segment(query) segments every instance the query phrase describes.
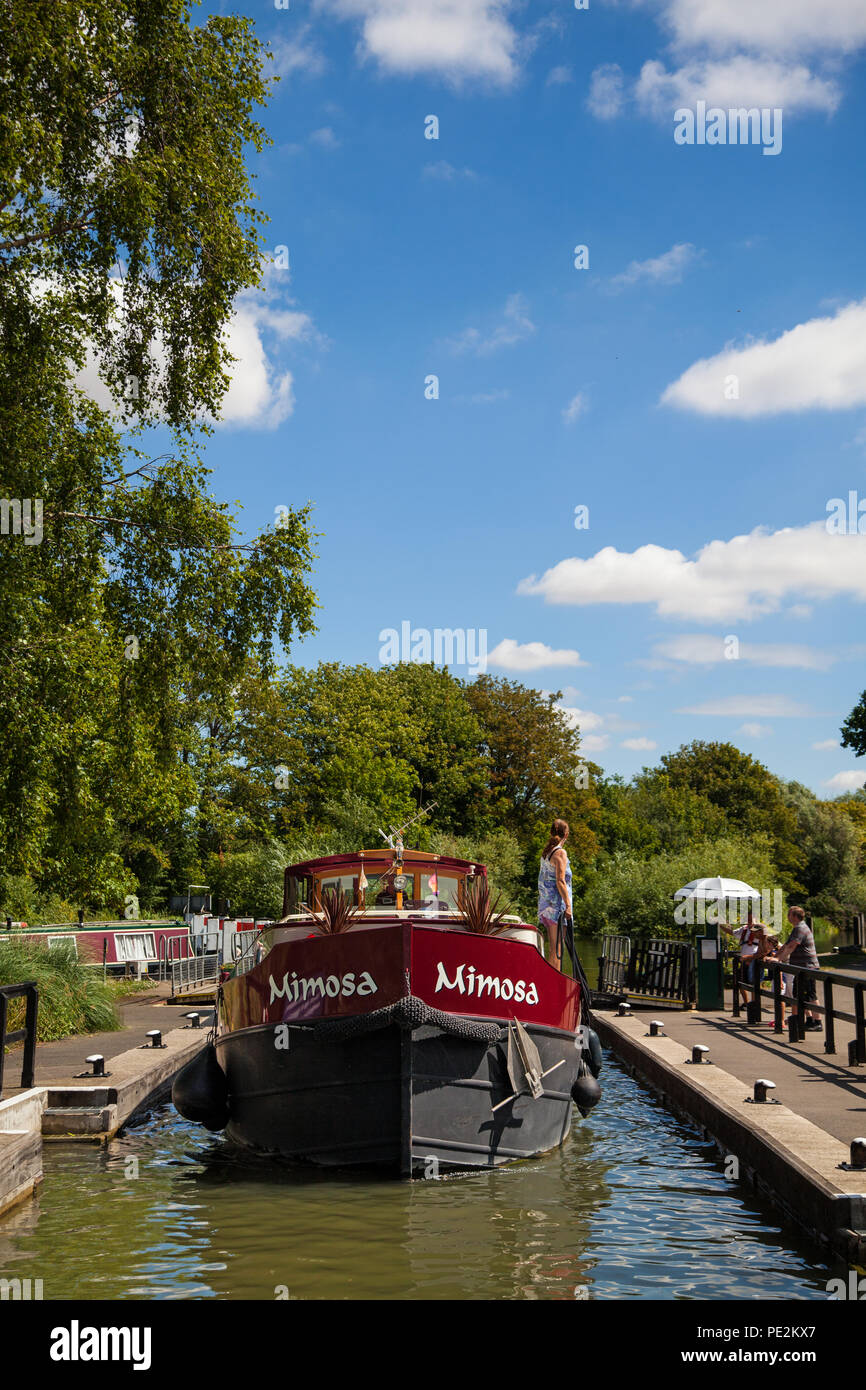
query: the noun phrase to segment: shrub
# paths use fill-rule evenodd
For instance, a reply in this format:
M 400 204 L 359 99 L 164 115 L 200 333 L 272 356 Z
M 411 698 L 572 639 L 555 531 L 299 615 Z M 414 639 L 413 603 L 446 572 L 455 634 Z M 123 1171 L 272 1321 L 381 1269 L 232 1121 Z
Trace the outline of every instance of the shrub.
M 39 991 L 37 1040 L 45 1042 L 76 1034 L 115 1031 L 122 1026 L 114 1004 L 114 991 L 103 981 L 100 972 L 79 962 L 69 949 L 55 948 L 49 951 L 41 943 L 11 940 L 0 944 L 0 984 L 14 984 L 35 981 Z M 24 1025 L 24 1001 L 12 1000 L 9 1007 L 9 1029 L 14 1030 Z
M 746 838 L 730 837 L 699 843 L 671 853 L 660 853 L 645 859 L 634 853 L 615 854 L 591 879 L 581 901 L 575 904 L 575 925 L 579 931 L 595 934 L 610 932 L 638 937 L 687 938 L 696 928 L 676 923 L 674 918 L 676 890 L 697 878 L 719 875 L 746 881 L 759 892 L 773 890 L 779 882 L 767 839 L 758 836 Z
M 207 878 L 216 899 L 230 899 L 232 914 L 242 916 L 253 915 L 280 918 L 282 908 L 284 868 L 291 860 L 284 846 L 278 840 L 270 840 L 250 848 L 226 853 L 221 861 L 213 854 L 206 870 Z

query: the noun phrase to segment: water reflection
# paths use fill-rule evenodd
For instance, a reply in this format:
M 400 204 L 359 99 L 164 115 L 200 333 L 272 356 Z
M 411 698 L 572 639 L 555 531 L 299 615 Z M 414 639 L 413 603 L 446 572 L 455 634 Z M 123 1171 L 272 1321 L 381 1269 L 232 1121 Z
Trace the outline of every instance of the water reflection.
M 204 1298 L 273 1299 L 277 1290 L 292 1299 L 750 1299 L 826 1299 L 825 1283 L 832 1273 L 812 1248 L 725 1177 L 714 1150 L 690 1127 L 671 1117 L 642 1087 L 608 1058 L 603 1102 L 587 1121 L 577 1123 L 566 1146 L 549 1156 L 500 1170 L 407 1184 L 387 1178 L 239 1163 L 221 1142 L 180 1118 L 167 1105 L 104 1150 L 83 1146 L 45 1146 L 46 1180 L 39 1197 L 0 1221 L 0 1275 L 43 1278 L 45 1299 Z

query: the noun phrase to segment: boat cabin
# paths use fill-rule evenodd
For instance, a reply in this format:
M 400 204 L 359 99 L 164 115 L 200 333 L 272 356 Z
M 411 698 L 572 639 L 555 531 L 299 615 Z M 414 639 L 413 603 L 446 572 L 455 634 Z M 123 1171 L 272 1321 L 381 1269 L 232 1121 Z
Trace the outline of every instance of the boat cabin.
M 321 911 L 323 891 L 334 890 L 341 892 L 355 908 L 367 912 L 420 911 L 426 915 L 459 914 L 463 910 L 468 883 L 477 878 L 487 878 L 485 865 L 420 851 L 405 850 L 399 859 L 392 848 L 384 848 L 329 856 L 290 865 L 284 873 L 283 918 Z

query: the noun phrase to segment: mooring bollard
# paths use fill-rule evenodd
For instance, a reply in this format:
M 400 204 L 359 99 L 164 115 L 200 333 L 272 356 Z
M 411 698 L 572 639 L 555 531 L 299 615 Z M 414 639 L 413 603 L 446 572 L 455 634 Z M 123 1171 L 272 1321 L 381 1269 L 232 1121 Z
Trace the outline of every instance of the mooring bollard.
M 651 1021 L 649 1029 L 649 1036 L 653 1037 L 664 1036 L 664 1026 L 662 1022 L 658 1021 Z
M 191 1012 L 184 1015 L 189 1021 L 189 1027 L 195 1029 L 199 1029 L 201 1025 L 200 1022 L 200 1014 L 197 1012 Z
M 704 1055 L 709 1053 L 709 1047 L 705 1045 L 693 1045 L 692 1052 L 691 1063 L 697 1065 L 701 1064 L 706 1060 L 710 1060 Z
M 866 1168 L 866 1138 L 857 1138 L 851 1141 L 850 1151 L 851 1163 L 850 1165 L 852 1169 L 862 1170 Z
M 618 1017 L 628 1017 L 631 1013 L 631 1006 L 627 1003 L 620 1003 L 618 1010 Z
M 150 1042 L 151 1047 L 157 1049 L 161 1048 L 165 1046 L 162 1041 L 162 1034 L 160 1030 L 149 1030 L 146 1035 Z
M 768 1092 L 775 1089 L 775 1083 L 769 1080 L 763 1079 L 757 1079 L 754 1084 L 754 1103 L 766 1103 L 768 1099 Z
M 95 1054 L 85 1058 L 86 1063 L 92 1067 L 92 1075 L 95 1077 L 100 1077 L 105 1075 L 105 1060 L 103 1055 L 99 1054 Z

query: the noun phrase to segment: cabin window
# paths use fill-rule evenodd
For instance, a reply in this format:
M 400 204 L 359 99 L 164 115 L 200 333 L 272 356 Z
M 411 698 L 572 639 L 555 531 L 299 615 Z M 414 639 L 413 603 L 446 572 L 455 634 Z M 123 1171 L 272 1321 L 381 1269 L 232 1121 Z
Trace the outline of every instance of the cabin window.
M 114 936 L 118 962 L 130 962 L 156 960 L 155 937 L 153 933 L 122 933 Z
M 49 950 L 66 950 L 68 953 L 76 958 L 78 957 L 78 944 L 75 937 L 63 935 L 49 935 L 47 938 L 47 946 Z
M 434 893 L 430 886 L 430 879 L 433 875 L 421 874 L 421 895 L 423 902 L 423 906 L 428 907 L 438 902 L 439 910 L 459 911 L 459 878 L 455 876 L 440 873 L 436 874 L 438 893 Z
M 287 914 L 293 914 L 307 910 L 310 900 L 312 879 L 308 877 L 297 877 L 289 874 L 287 881 L 287 895 L 286 910 Z
M 381 907 L 392 907 L 396 905 L 396 891 L 394 886 L 395 872 L 392 868 L 385 873 L 368 875 L 368 884 L 365 894 L 366 908 Z M 418 906 L 414 896 L 415 892 L 416 876 L 404 866 L 403 873 L 405 880 L 405 886 L 402 890 L 403 896 L 403 909 Z
M 356 901 L 357 877 L 350 874 L 324 878 L 320 881 L 320 903 L 322 894 L 329 890 L 338 890 L 353 906 Z

